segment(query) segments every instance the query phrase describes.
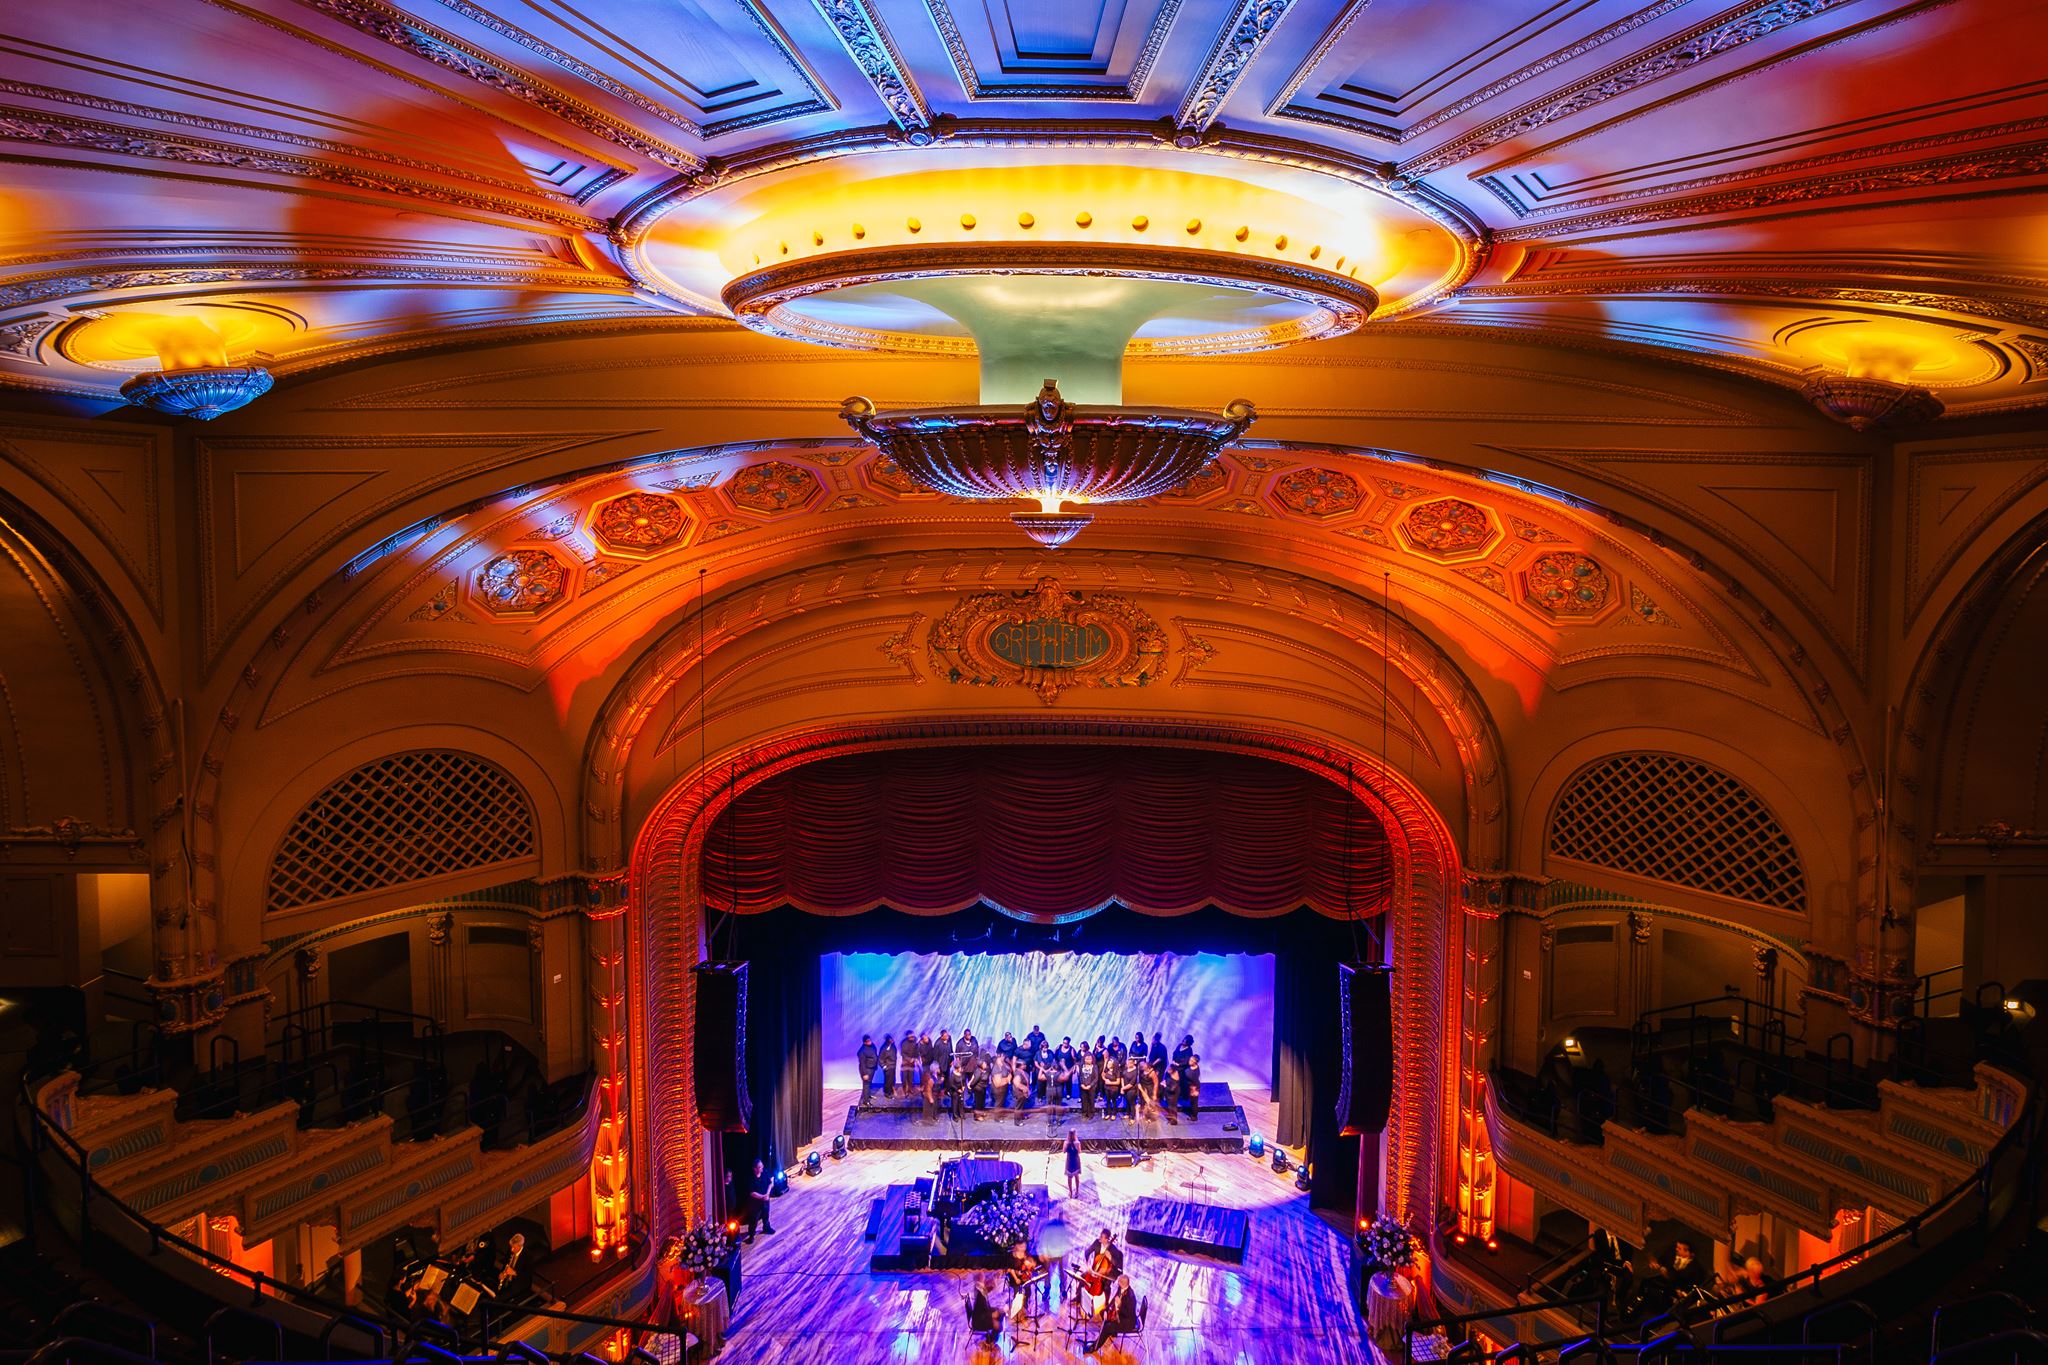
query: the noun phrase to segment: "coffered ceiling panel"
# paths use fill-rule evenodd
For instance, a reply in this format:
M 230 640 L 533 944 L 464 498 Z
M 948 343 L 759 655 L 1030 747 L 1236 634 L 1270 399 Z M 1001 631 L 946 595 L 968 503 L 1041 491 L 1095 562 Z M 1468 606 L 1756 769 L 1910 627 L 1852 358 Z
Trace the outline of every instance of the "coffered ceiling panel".
M 1950 415 L 2030 408 L 2048 397 L 2048 0 L 509 0 L 102 0 L 88 5 L 15 5 L 0 31 L 0 380 L 90 415 L 196 326 L 232 364 L 262 364 L 281 381 L 414 348 L 528 333 L 730 323 L 722 291 L 745 262 L 749 215 L 784 213 L 792 196 L 833 210 L 781 242 L 798 254 L 846 249 L 873 225 L 842 211 L 860 184 L 901 183 L 890 227 L 1044 222 L 1081 165 L 1135 187 L 1113 226 L 1192 246 L 1236 229 L 1291 268 L 1322 269 L 1320 237 L 1259 226 L 1215 188 L 1261 180 L 1307 205 L 1369 201 L 1380 235 L 1342 266 L 1382 299 L 1368 325 L 1657 356 L 1807 392 L 1828 412 L 1841 384 L 1926 390 Z M 970 204 L 929 178 L 946 165 L 976 175 Z M 1103 215 L 1103 204 L 1061 204 L 1059 222 Z

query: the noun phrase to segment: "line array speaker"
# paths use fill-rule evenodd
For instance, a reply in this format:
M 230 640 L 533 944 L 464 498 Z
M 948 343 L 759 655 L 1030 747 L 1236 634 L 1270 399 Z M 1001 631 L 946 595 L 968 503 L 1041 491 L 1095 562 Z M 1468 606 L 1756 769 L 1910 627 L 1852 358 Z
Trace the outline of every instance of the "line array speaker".
M 750 1101 L 746 1080 L 746 962 L 706 962 L 693 968 L 695 991 L 693 1055 L 693 1078 L 699 1120 L 711 1131 L 745 1133 L 749 1129 Z
M 1391 969 L 1381 964 L 1339 964 L 1340 1043 L 1342 1052 L 1337 1115 L 1344 1137 L 1384 1131 L 1390 1110 L 1392 1075 Z

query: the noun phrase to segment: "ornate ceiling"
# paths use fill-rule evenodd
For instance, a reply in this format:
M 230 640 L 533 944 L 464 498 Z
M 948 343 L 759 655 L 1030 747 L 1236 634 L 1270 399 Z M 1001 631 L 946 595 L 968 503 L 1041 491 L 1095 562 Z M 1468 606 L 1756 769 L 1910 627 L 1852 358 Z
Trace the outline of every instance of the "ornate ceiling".
M 781 184 L 1060 161 L 1282 187 L 1309 207 L 1366 203 L 1377 234 L 1366 271 L 1382 305 L 1368 329 L 1476 332 L 1554 346 L 1639 350 L 1802 388 L 1820 375 L 1876 377 L 1931 387 L 1953 415 L 2048 400 L 2048 84 L 2039 62 L 2048 8 L 1989 0 L 1146 0 L 1107 4 L 940 0 L 504 0 L 105 0 L 11 7 L 0 53 L 0 381 L 104 409 L 126 376 L 152 367 L 197 318 L 239 363 L 265 364 L 280 380 L 414 346 L 477 343 L 512 333 L 663 329 L 726 313 L 703 228 Z M 1034 208 L 946 183 L 932 222 L 1019 221 Z M 623 564 L 667 523 L 650 520 L 604 551 Z M 1267 251 L 1301 264 L 1318 242 L 1267 233 Z M 1122 203 L 1095 212 L 1103 223 L 1147 216 Z M 546 584 L 515 573 L 505 591 L 537 594 Z M 563 564 L 571 594 L 592 571 Z

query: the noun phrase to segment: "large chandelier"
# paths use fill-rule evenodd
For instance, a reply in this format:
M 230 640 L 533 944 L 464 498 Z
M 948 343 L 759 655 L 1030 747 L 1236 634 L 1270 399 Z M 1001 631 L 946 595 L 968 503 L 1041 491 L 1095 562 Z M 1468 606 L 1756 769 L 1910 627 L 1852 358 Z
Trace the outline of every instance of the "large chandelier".
M 737 321 L 758 332 L 821 345 L 900 354 L 977 357 L 980 393 L 962 405 L 883 405 L 864 397 L 846 400 L 842 416 L 921 486 L 963 498 L 1030 502 L 1013 520 L 1041 545 L 1062 546 L 1091 521 L 1095 504 L 1144 499 L 1185 484 L 1253 422 L 1252 405 L 1126 404 L 1122 385 L 1125 356 L 1207 356 L 1275 348 L 1352 332 L 1382 308 L 1406 312 L 1462 276 L 1464 250 L 1430 218 L 1373 184 L 1300 164 L 1147 145 L 1068 147 L 1047 160 L 1042 149 L 991 144 L 891 151 L 780 164 L 690 197 L 635 240 L 635 262 L 645 277 L 680 298 L 704 299 L 708 284 Z
M 1039 510 L 1013 512 L 1011 518 L 1030 538 L 1051 549 L 1066 544 L 1093 520 L 1092 512 L 1061 510 L 1064 503 L 1130 502 L 1183 486 L 1255 420 L 1253 405 L 1242 399 L 1231 402 L 1221 415 L 1174 409 L 1071 405 L 1062 398 L 1057 381 L 1048 378 L 1036 398 L 1020 407 L 999 405 L 878 412 L 866 397 L 847 398 L 841 415 L 915 481 L 928 488 L 966 498 L 1035 500 Z

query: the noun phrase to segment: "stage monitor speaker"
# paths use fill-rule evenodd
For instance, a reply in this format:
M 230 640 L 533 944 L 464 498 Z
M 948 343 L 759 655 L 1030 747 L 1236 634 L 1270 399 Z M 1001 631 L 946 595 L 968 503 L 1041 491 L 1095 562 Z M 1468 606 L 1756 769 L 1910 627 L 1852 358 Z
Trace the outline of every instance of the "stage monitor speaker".
M 750 1101 L 746 1080 L 746 962 L 708 962 L 694 967 L 695 997 L 693 1076 L 699 1121 L 710 1131 L 742 1133 L 749 1131 Z
M 1109 1167 L 1133 1167 L 1137 1161 L 1136 1153 L 1128 1150 L 1112 1150 L 1105 1153 L 1105 1165 Z
M 1384 1131 L 1390 1109 L 1392 1074 L 1391 968 L 1377 964 L 1339 964 L 1341 1066 L 1337 1115 L 1344 1137 Z

